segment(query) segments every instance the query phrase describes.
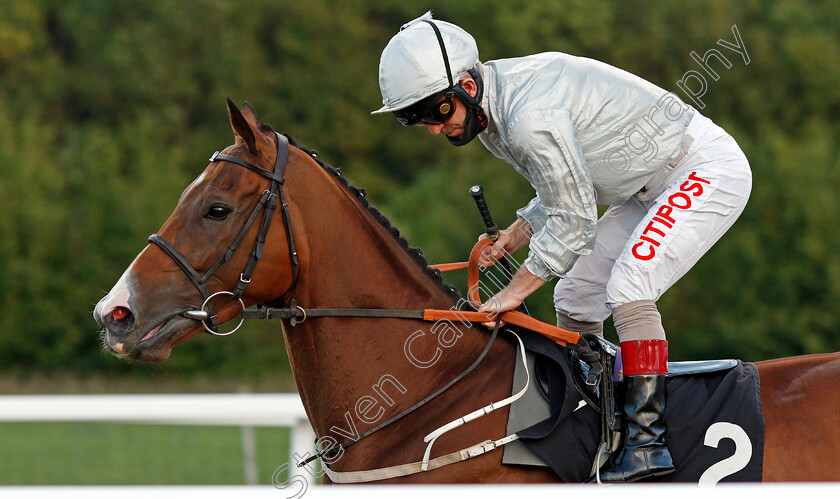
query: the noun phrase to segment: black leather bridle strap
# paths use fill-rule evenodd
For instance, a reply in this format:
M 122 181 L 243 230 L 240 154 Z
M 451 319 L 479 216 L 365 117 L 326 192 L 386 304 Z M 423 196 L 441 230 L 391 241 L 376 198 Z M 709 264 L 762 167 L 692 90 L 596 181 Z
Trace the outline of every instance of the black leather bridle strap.
M 259 202 L 255 206 L 245 224 L 237 237 L 222 257 L 209 269 L 205 275 L 211 275 L 220 266 L 231 259 L 234 253 L 245 237 L 247 233 L 260 211 L 269 202 L 269 198 L 274 195 L 267 189 L 266 189 L 261 196 Z
M 148 237 L 148 242 L 155 244 L 163 250 L 182 270 L 199 291 L 205 300 L 210 294 L 206 284 L 206 280 L 209 276 L 211 272 L 206 273 L 201 277 L 181 253 L 176 250 L 171 244 L 158 234 L 153 234 Z M 207 304 L 208 308 L 210 327 L 216 330 L 219 324 L 212 302 Z
M 263 249 L 272 220 L 277 207 L 277 196 L 281 198 L 281 209 L 283 216 L 290 253 L 293 275 L 290 290 L 296 285 L 299 264 L 295 247 L 291 223 L 282 189 L 289 152 L 288 139 L 284 136 L 275 132 L 277 139 L 277 151 L 274 172 L 269 171 L 259 166 L 237 157 L 216 153 L 211 157 L 211 161 L 227 161 L 237 164 L 257 173 L 271 180 L 268 188 L 264 192 L 260 202 L 265 208 L 262 221 L 260 225 L 253 249 L 233 293 L 233 298 L 237 299 L 241 297 L 255 270 L 258 262 L 262 257 Z M 253 221 L 252 218 L 246 226 L 246 230 Z
M 281 213 L 286 231 L 287 240 L 287 244 L 289 248 L 289 253 L 292 266 L 292 281 L 288 291 L 290 291 L 295 288 L 299 276 L 300 264 L 298 253 L 296 248 L 288 206 L 282 187 L 279 191 L 280 204 L 281 208 Z
M 158 245 L 187 275 L 190 280 L 199 290 L 203 294 L 209 294 L 203 278 L 176 249 L 158 234 L 153 234 L 148 237 L 148 242 Z
M 284 181 L 284 170 L 277 172 L 272 172 L 259 166 L 237 157 L 229 155 L 222 154 L 217 151 L 210 158 L 210 162 L 221 161 L 225 161 L 237 164 L 257 173 L 264 177 L 278 181 L 281 185 Z M 280 159 L 280 155 L 278 154 L 278 160 Z
M 211 295 L 205 283 L 221 265 L 229 261 L 255 221 L 259 212 L 263 209 L 263 216 L 252 251 L 238 282 L 231 294 L 234 299 L 239 299 L 250 281 L 258 262 L 262 258 L 264 245 L 279 199 L 288 242 L 293 276 L 289 291 L 295 286 L 299 272 L 299 260 L 295 245 L 288 208 L 282 189 L 289 152 L 289 145 L 287 137 L 275 132 L 277 140 L 277 153 L 273 172 L 240 158 L 215 152 L 210 158 L 211 162 L 222 161 L 234 163 L 269 179 L 270 182 L 242 229 L 226 252 L 202 276 L 172 244 L 157 234 L 150 235 L 148 241 L 160 247 L 181 268 L 192 283 L 197 287 L 206 302 Z M 218 330 L 218 319 L 214 311 L 213 304 L 208 301 L 207 306 L 209 315 L 210 327 L 214 332 Z
M 264 193 L 260 202 L 264 207 L 263 217 L 255 241 L 254 246 L 247 262 L 240 276 L 240 278 L 233 292 L 233 298 L 236 299 L 241 297 L 247 285 L 250 281 L 257 264 L 262 257 L 263 253 L 263 248 L 272 219 L 277 206 L 276 195 L 274 192 L 273 184 Z M 277 183 L 273 179 L 272 184 Z

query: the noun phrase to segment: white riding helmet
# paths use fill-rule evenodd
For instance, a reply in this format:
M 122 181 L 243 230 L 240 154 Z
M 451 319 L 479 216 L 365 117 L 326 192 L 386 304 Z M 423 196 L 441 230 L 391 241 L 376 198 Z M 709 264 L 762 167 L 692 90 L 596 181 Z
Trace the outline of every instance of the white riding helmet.
M 451 86 L 438 39 L 433 27 L 427 22 L 433 19 L 430 11 L 422 16 L 403 25 L 401 29 L 389 42 L 381 54 L 379 69 L 379 83 L 384 106 L 370 114 L 376 114 L 396 111 L 407 107 L 433 94 Z M 474 38 L 460 27 L 444 21 L 434 20 L 434 24 L 438 27 L 452 74 L 455 83 L 479 62 L 478 48 Z

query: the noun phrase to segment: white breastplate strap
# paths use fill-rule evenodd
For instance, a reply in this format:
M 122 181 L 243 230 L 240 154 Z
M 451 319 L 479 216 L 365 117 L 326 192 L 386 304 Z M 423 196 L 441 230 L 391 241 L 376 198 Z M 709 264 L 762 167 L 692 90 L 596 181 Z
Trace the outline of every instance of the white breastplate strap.
M 519 438 L 517 434 L 512 434 L 497 440 L 488 440 L 464 449 L 432 459 L 430 459 L 431 448 L 437 438 L 445 433 L 466 423 L 479 418 L 499 408 L 505 407 L 523 396 L 529 387 L 530 380 L 523 342 L 516 333 L 511 332 L 518 340 L 522 359 L 526 374 L 526 384 L 518 393 L 500 401 L 489 405 L 455 420 L 432 432 L 424 438 L 424 442 L 429 442 L 422 461 L 371 470 L 348 472 L 331 471 L 326 464 L 324 470 L 333 483 L 356 483 L 376 481 L 410 475 L 423 471 L 428 471 L 472 458 L 501 447 Z

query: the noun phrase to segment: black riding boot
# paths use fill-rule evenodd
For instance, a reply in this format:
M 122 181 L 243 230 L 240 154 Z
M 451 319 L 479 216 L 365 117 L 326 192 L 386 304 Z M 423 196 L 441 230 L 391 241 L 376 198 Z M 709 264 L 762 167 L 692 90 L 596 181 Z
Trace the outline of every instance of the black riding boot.
M 675 469 L 671 455 L 665 443 L 666 424 L 664 420 L 665 402 L 665 385 L 667 369 L 667 345 L 666 341 L 646 340 L 635 342 L 628 342 L 636 345 L 621 344 L 626 387 L 624 406 L 624 445 L 610 460 L 600 472 L 600 481 L 605 482 L 631 482 L 673 472 Z M 638 371 L 645 374 L 632 374 Z

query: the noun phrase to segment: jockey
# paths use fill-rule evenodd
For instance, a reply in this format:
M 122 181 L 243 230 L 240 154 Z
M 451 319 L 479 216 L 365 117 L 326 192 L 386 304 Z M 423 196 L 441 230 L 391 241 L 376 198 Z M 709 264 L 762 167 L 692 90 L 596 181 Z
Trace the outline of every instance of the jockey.
M 559 327 L 603 336 L 603 321 L 612 314 L 619 340 L 626 391 L 624 444 L 599 474 L 604 482 L 633 481 L 674 471 L 674 463 L 665 442 L 665 376 L 667 372 L 667 340 L 656 303 L 662 294 L 691 268 L 729 228 L 744 209 L 751 187 L 751 173 L 748 161 L 732 137 L 677 96 L 627 72 L 594 60 L 556 52 L 480 63 L 475 39 L 460 27 L 435 19 L 429 13 L 404 25 L 381 52 L 379 82 L 384 105 L 374 113 L 393 112 L 403 125 L 424 125 L 434 134 L 443 133 L 451 143 L 460 147 L 477 137 L 490 152 L 511 164 L 534 187 L 536 196 L 517 212 L 517 220 L 501 234 L 481 263 L 486 265 L 528 244 L 530 253 L 509 284 L 481 307 L 498 312 L 512 310 L 545 282 L 560 277 L 553 294 Z M 599 220 L 596 205 L 610 206 Z

